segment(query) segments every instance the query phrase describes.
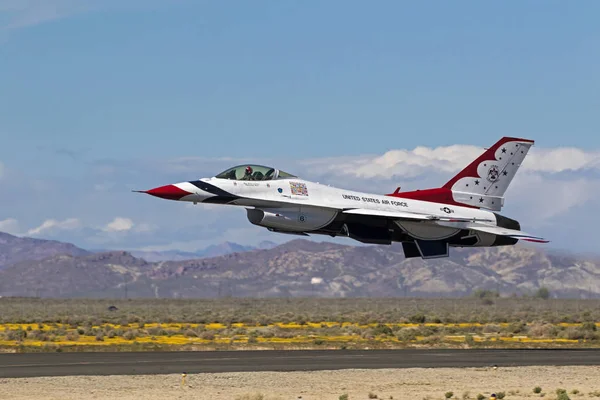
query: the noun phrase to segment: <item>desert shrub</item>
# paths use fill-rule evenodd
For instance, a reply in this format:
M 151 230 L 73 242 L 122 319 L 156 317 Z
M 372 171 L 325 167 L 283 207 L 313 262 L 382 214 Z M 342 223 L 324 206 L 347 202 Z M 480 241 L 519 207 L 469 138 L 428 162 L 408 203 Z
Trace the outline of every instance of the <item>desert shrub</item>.
M 233 335 L 246 335 L 247 333 L 247 329 L 245 328 L 237 328 L 233 330 Z
M 239 396 L 236 397 L 235 400 L 263 400 L 266 398 L 261 393 L 258 393 L 254 394 L 247 394 Z
M 535 295 L 536 298 L 547 299 L 550 297 L 550 293 L 548 288 L 544 287 L 540 287 L 537 291 Z
M 207 331 L 200 334 L 200 338 L 204 340 L 214 340 L 215 338 L 215 334 L 209 331 Z
M 587 333 L 580 328 L 578 327 L 568 327 L 565 331 L 561 332 L 559 336 L 566 339 L 573 340 L 581 340 L 585 338 L 586 334 Z
M 369 328 L 361 333 L 361 337 L 364 339 L 371 340 L 375 338 L 374 332 L 372 328 Z
M 127 340 L 132 340 L 138 337 L 138 331 L 134 329 L 129 329 L 123 333 L 122 337 Z
M 484 395 L 480 393 L 480 394 L 477 395 L 477 400 L 484 400 L 485 398 L 485 396 Z
M 419 324 L 425 323 L 426 319 L 426 317 L 424 314 L 420 313 L 412 315 L 409 317 L 409 321 L 412 323 L 421 323 Z
M 465 335 L 465 343 L 470 346 L 472 346 L 476 343 L 473 336 L 469 334 Z
M 493 305 L 494 303 L 495 302 L 491 299 L 489 298 L 485 298 L 481 300 L 481 303 L 484 305 Z
M 559 333 L 559 329 L 555 326 L 551 324 L 533 323 L 529 328 L 529 336 L 535 338 L 552 338 L 557 337 Z
M 449 391 L 445 393 L 445 398 L 449 399 L 453 396 L 453 392 L 451 391 Z
M 378 336 L 382 335 L 389 336 L 393 335 L 392 329 L 389 326 L 381 324 L 378 324 L 373 330 L 373 335 Z
M 570 400 L 570 399 L 567 393 L 566 392 L 562 392 L 564 393 L 558 394 L 556 399 L 559 400 Z
M 184 335 L 187 337 L 198 337 L 198 333 L 191 329 L 189 329 L 185 331 Z
M 377 394 L 375 394 L 371 392 L 368 394 L 368 398 L 371 399 L 376 399 L 378 398 Z
M 416 331 L 415 329 L 411 328 L 404 328 L 402 329 L 401 329 L 397 336 L 398 340 L 403 341 L 408 341 L 415 340 L 417 336 Z
M 541 387 L 537 386 L 533 389 L 533 392 L 537 394 L 541 393 L 542 389 Z
M 26 337 L 27 339 L 27 333 L 26 331 L 19 328 L 20 329 L 4 331 L 6 332 L 5 333 L 6 340 L 15 341 L 23 341 Z
M 499 292 L 491 290 L 485 289 L 478 289 L 474 291 L 473 291 L 472 295 L 473 297 L 481 299 L 486 298 L 496 298 L 500 297 Z
M 491 324 L 487 324 L 482 328 L 482 332 L 485 333 L 497 333 L 501 331 L 501 327 L 499 325 Z
M 501 400 L 502 399 L 505 397 L 505 392 L 498 392 L 496 395 L 497 399 Z
M 66 334 L 65 339 L 69 341 L 75 341 L 79 340 L 80 336 L 76 331 L 71 331 Z
M 104 334 L 103 332 L 99 332 L 95 337 L 96 341 L 104 341 Z
M 597 327 L 595 323 L 590 321 L 589 321 L 582 323 L 581 329 L 587 331 L 597 331 Z
M 341 395 L 340 395 L 338 399 L 341 400 L 348 400 L 349 398 L 348 394 L 343 394 Z
M 507 327 L 507 331 L 510 333 L 515 334 L 523 334 L 527 332 L 527 327 L 526 323 L 522 322 L 513 322 Z

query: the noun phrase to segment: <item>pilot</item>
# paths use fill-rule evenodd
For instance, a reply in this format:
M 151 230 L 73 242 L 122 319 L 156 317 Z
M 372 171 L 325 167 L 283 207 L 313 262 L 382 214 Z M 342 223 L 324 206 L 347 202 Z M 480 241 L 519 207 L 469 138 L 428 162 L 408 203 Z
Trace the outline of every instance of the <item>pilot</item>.
M 247 166 L 245 170 L 245 174 L 244 175 L 241 179 L 242 180 L 253 180 L 253 179 L 252 175 L 253 171 L 252 167 L 248 166 Z

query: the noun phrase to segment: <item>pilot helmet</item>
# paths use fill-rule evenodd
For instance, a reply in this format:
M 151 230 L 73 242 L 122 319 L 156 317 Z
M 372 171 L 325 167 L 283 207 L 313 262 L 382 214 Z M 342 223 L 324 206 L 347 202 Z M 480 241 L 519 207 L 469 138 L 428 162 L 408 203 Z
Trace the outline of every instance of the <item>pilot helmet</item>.
M 252 174 L 253 170 L 250 166 L 247 166 L 245 170 L 246 172 L 246 174 Z

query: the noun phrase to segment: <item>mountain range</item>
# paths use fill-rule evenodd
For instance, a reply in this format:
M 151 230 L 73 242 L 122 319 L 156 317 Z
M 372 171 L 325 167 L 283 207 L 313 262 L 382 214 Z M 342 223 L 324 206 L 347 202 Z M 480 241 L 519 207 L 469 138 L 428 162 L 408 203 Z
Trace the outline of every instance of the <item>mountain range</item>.
M 177 250 L 161 251 L 143 251 L 141 250 L 131 251 L 131 254 L 135 257 L 142 258 L 149 262 L 168 261 L 176 261 L 201 258 L 212 257 L 238 252 L 242 252 L 260 249 L 269 249 L 274 247 L 278 244 L 268 241 L 263 241 L 257 246 L 246 246 L 231 242 L 225 242 L 220 244 L 208 246 L 204 249 L 193 252 L 186 252 Z
M 352 246 L 298 239 L 276 246 L 266 242 L 264 250 L 227 243 L 214 250 L 225 254 L 201 258 L 179 259 L 165 260 L 166 254 L 157 254 L 164 259 L 155 261 L 138 257 L 127 251 L 91 252 L 66 243 L 0 234 L 0 259 L 3 267 L 0 271 L 0 296 L 77 297 L 146 297 L 167 298 L 256 297 L 288 297 L 311 296 L 328 297 L 465 296 L 477 289 L 497 290 L 503 294 L 531 294 L 544 285 L 556 297 L 600 297 L 600 261 L 592 258 L 583 258 L 519 245 L 504 247 L 472 249 L 452 248 L 451 257 L 437 260 L 405 259 L 401 245 L 383 246 Z

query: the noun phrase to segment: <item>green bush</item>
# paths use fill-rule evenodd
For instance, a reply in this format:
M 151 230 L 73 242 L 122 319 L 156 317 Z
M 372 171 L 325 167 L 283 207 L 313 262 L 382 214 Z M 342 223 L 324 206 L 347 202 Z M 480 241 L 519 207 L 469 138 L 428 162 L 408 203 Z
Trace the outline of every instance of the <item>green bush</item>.
M 536 293 L 534 297 L 543 299 L 547 299 L 550 297 L 550 293 L 548 288 L 544 287 L 540 287 L 536 292 Z
M 379 324 L 374 328 L 373 333 L 376 337 L 377 336 L 383 335 L 388 336 L 394 335 L 392 330 L 389 326 L 381 324 Z
M 560 393 L 557 397 L 557 400 L 570 400 L 570 399 L 566 392 L 562 392 L 564 393 Z
M 597 331 L 597 327 L 595 323 L 590 321 L 586 322 L 584 322 L 581 327 L 582 330 L 591 331 Z
M 338 399 L 341 400 L 348 400 L 349 398 L 348 394 L 343 394 L 341 395 L 340 395 Z
M 445 393 L 445 398 L 449 399 L 455 394 L 451 391 L 449 391 Z
M 410 315 L 409 320 L 411 323 L 421 323 L 419 324 L 425 323 L 426 319 L 426 317 L 424 314 L 420 313 L 418 314 Z
M 542 389 L 541 387 L 537 386 L 533 389 L 533 392 L 537 394 L 541 393 Z

